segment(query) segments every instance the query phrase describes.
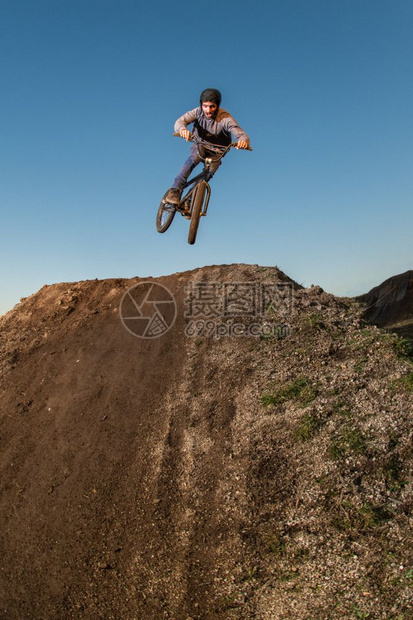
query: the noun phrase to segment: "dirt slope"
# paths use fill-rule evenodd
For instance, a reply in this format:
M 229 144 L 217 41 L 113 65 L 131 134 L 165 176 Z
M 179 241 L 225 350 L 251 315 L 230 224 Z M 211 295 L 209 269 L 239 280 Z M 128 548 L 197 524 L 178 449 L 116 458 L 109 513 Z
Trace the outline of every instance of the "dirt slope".
M 286 331 L 222 336 L 211 330 L 193 335 L 194 322 L 188 316 L 188 284 L 210 295 L 212 283 L 244 283 L 249 292 L 292 283 L 278 268 L 249 265 L 212 266 L 151 280 L 168 288 L 176 303 L 176 321 L 163 336 L 143 339 L 131 334 L 121 321 L 123 295 L 141 279 L 94 281 L 46 286 L 0 319 L 0 544 L 0 617 L 9 619 L 98 619 L 130 620 L 277 619 L 410 618 L 413 571 L 411 529 L 412 489 L 412 370 L 407 343 L 361 320 L 362 308 L 355 300 L 334 298 L 317 287 L 302 289 L 295 285 L 292 312 L 273 302 L 263 315 L 241 317 L 245 325 L 287 325 Z M 217 314 L 206 317 L 221 328 L 234 323 L 233 318 Z

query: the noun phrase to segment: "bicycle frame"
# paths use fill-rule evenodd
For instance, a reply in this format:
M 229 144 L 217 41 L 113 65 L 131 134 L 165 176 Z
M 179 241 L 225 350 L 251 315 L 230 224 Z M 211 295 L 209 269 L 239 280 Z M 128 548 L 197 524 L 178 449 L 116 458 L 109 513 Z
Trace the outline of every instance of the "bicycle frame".
M 204 163 L 204 167 L 202 171 L 193 178 L 188 180 L 184 186 L 184 190 L 192 185 L 192 188 L 185 194 L 180 203 L 184 203 L 189 200 L 192 200 L 193 194 L 196 188 L 202 181 L 205 183 L 206 193 L 201 213 L 199 214 L 202 216 L 206 216 L 211 194 L 211 189 L 208 182 L 209 178 L 210 166 L 214 163 L 222 159 L 232 146 L 236 146 L 236 143 L 232 143 L 227 146 L 216 145 L 200 139 L 191 134 L 190 141 L 195 143 L 197 147 L 199 156 Z M 208 151 L 217 153 L 217 157 L 205 157 L 201 154 L 200 149 L 201 147 Z M 174 133 L 174 135 L 180 137 L 180 133 Z

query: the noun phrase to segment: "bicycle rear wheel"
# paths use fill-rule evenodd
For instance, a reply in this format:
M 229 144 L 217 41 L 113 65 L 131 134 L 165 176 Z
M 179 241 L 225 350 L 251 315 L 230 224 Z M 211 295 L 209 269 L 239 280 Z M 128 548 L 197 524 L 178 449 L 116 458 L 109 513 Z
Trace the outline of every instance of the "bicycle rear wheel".
M 168 229 L 172 222 L 176 212 L 176 205 L 166 202 L 165 198 L 169 191 L 169 189 L 164 195 L 159 206 L 156 218 L 156 226 L 157 232 L 162 233 Z
M 192 198 L 192 211 L 190 224 L 188 238 L 188 244 L 194 244 L 196 239 L 199 224 L 206 190 L 206 185 L 205 181 L 201 181 L 195 189 Z

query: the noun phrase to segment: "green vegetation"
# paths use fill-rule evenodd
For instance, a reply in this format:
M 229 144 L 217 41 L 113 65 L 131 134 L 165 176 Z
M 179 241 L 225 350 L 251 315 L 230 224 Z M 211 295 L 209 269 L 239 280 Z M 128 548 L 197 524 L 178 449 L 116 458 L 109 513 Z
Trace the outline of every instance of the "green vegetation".
M 262 395 L 261 400 L 262 404 L 265 406 L 279 405 L 292 400 L 298 401 L 302 406 L 306 406 L 316 398 L 317 390 L 306 377 L 300 377 L 282 387 L 278 388 L 274 393 Z
M 413 392 L 413 372 L 410 372 L 397 379 L 391 382 L 390 387 L 393 391 L 398 391 L 401 389 L 408 392 Z
M 372 617 L 371 616 L 370 612 L 365 612 L 355 605 L 352 606 L 352 611 L 355 615 L 356 620 L 367 620 Z
M 282 582 L 291 581 L 289 580 L 297 579 L 299 576 L 298 572 L 293 570 L 285 570 L 280 574 L 279 579 Z
M 308 326 L 312 329 L 316 329 L 320 330 L 322 329 L 326 329 L 326 327 L 323 316 L 322 314 L 315 313 L 310 315 L 307 318 Z
M 354 367 L 355 372 L 358 374 L 363 374 L 364 370 L 364 367 L 367 361 L 367 358 L 364 358 L 356 363 Z
M 246 572 L 243 578 L 242 577 L 242 581 L 247 582 L 249 582 L 257 578 L 257 566 L 253 566 L 246 569 Z
M 304 415 L 297 428 L 295 432 L 296 436 L 302 441 L 306 441 L 312 438 L 316 433 L 323 425 L 324 423 L 320 416 L 314 413 L 309 413 Z
M 407 339 L 403 338 L 397 337 L 393 345 L 393 349 L 398 356 L 406 359 L 413 360 L 413 342 Z
M 383 506 L 374 506 L 367 502 L 361 506 L 356 506 L 349 501 L 344 501 L 340 506 L 340 513 L 334 517 L 333 522 L 336 527 L 340 530 L 354 530 L 358 532 L 365 532 L 381 525 L 393 517 L 393 513 L 388 510 Z
M 348 339 L 347 343 L 350 349 L 354 351 L 366 350 L 367 347 L 383 338 L 386 334 L 383 335 L 379 332 L 375 331 L 370 327 L 361 329 Z
M 402 387 L 406 390 L 412 393 L 413 389 L 413 372 L 411 372 L 406 375 L 400 378 L 399 382 Z
M 346 457 L 349 453 L 358 454 L 366 454 L 367 448 L 365 437 L 357 426 L 353 428 L 344 428 L 342 432 L 338 437 L 334 438 L 330 446 L 329 451 L 330 457 L 336 460 Z
M 405 482 L 403 481 L 401 476 L 402 472 L 402 463 L 397 455 L 393 454 L 389 458 L 383 467 L 383 471 L 384 477 L 386 481 L 386 485 L 390 491 L 394 492 L 398 492 L 405 486 Z
M 333 414 L 337 414 L 345 418 L 347 418 L 351 416 L 351 411 L 347 408 L 347 404 L 343 401 L 338 401 L 332 404 L 332 412 Z

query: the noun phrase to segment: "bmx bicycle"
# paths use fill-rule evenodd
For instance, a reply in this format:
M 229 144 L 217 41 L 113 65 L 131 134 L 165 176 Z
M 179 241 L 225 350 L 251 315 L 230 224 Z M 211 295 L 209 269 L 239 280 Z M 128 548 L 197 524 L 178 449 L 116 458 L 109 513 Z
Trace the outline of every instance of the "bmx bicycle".
M 184 187 L 184 194 L 179 203 L 180 204 L 169 203 L 166 199 L 169 189 L 164 195 L 159 206 L 156 218 L 156 228 L 159 233 L 165 232 L 170 226 L 177 211 L 181 213 L 190 220 L 188 239 L 188 243 L 192 245 L 195 242 L 201 217 L 206 216 L 211 194 L 211 189 L 208 182 L 211 177 L 210 171 L 212 164 L 222 159 L 225 154 L 233 147 L 237 147 L 237 143 L 232 143 L 227 146 L 223 146 L 210 143 L 191 134 L 189 140 L 196 144 L 200 158 L 204 165 L 202 172 L 187 181 Z M 174 133 L 174 135 L 179 137 L 180 133 Z M 253 150 L 249 146 L 247 150 Z

